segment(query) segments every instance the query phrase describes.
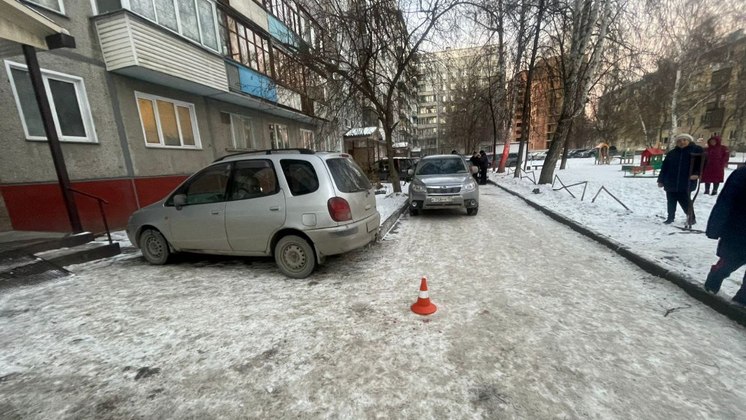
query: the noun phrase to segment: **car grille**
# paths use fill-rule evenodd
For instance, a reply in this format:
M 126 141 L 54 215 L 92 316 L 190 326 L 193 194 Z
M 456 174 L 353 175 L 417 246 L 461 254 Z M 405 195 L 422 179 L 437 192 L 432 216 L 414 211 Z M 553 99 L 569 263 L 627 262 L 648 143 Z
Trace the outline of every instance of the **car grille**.
M 443 194 L 455 194 L 460 192 L 461 188 L 461 186 L 457 186 L 455 187 L 428 187 L 427 190 L 428 193 Z

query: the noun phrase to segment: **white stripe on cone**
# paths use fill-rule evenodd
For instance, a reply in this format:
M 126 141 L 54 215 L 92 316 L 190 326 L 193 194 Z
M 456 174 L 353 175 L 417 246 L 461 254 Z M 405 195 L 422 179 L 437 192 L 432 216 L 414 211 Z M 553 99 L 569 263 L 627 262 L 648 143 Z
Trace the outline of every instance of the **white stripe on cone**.
M 419 293 L 419 298 L 422 299 L 427 299 L 429 297 L 428 292 L 427 290 L 423 291 L 421 290 Z

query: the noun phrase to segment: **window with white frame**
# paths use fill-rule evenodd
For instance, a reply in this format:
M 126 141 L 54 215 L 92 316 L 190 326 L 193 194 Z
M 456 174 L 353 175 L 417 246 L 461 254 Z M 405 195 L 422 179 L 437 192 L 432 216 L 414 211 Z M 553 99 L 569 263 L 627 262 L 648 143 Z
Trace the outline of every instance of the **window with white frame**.
M 246 117 L 234 114 L 231 114 L 231 122 L 233 143 L 234 149 L 257 149 L 254 139 L 251 119 Z
M 306 129 L 300 129 L 301 139 L 301 147 L 303 148 L 315 150 L 314 132 Z
M 42 78 L 49 102 L 55 127 L 59 137 L 60 141 L 77 142 L 97 142 L 92 116 L 83 80 L 79 77 L 42 69 Z M 27 66 L 5 60 L 7 71 L 22 123 L 25 135 L 28 140 L 47 140 L 40 112 L 35 96 Z
M 269 124 L 270 137 L 271 147 L 273 149 L 286 149 L 290 148 L 289 138 L 288 133 L 287 126 L 279 124 Z
M 125 8 L 129 2 L 129 9 L 140 15 L 156 22 L 160 25 L 215 51 L 218 51 L 218 33 L 215 2 L 211 0 L 128 0 L 122 3 Z
M 201 146 L 194 104 L 139 92 L 135 92 L 138 108 L 143 130 L 146 146 L 151 147 L 158 147 L 181 148 L 199 149 Z
M 33 4 L 38 5 L 44 8 L 64 14 L 65 12 L 63 0 L 25 0 L 28 2 Z

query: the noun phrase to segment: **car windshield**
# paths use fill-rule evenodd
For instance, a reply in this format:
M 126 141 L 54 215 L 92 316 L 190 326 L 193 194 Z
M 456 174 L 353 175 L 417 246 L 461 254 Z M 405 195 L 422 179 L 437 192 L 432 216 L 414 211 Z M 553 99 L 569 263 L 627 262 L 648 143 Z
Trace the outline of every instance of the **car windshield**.
M 457 157 L 447 157 L 443 158 L 423 159 L 418 166 L 417 171 L 417 175 L 440 175 L 460 173 L 467 173 L 467 170 L 463 160 Z
M 327 160 L 327 164 L 337 187 L 341 192 L 348 193 L 366 191 L 372 187 L 370 182 L 367 177 L 363 172 L 352 160 L 344 158 L 333 158 Z

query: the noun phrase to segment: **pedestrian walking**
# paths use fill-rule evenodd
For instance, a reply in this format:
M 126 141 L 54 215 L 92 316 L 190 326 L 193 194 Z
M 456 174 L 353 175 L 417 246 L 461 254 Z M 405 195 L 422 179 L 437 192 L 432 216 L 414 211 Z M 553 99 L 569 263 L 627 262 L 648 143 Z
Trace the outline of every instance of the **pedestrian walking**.
M 705 189 L 703 194 L 710 194 L 710 184 L 713 184 L 712 191 L 712 195 L 717 195 L 719 185 L 724 181 L 724 171 L 728 164 L 729 156 L 729 152 L 727 148 L 721 144 L 722 142 L 721 137 L 717 136 L 713 136 L 708 139 L 707 146 L 705 153 L 706 159 L 701 180 L 704 184 Z
M 472 165 L 475 166 L 478 170 L 480 167 L 480 158 L 479 154 L 475 151 L 473 151 L 473 153 L 470 159 L 469 159 Z M 476 173 L 472 174 L 476 181 L 479 181 L 479 171 Z
M 706 236 L 711 239 L 719 239 L 716 255 L 720 258 L 717 263 L 711 267 L 704 286 L 707 291 L 713 293 L 718 293 L 724 279 L 746 263 L 746 167 L 741 167 L 732 173 L 726 183 L 711 212 L 706 231 Z M 733 301 L 742 305 L 746 305 L 746 274 L 740 288 L 733 298 Z
M 664 223 L 669 224 L 674 222 L 677 202 L 688 217 L 687 223 L 690 227 L 696 223 L 696 219 L 693 208 L 690 207 L 691 201 L 690 194 L 696 187 L 700 172 L 701 161 L 703 152 L 702 148 L 694 144 L 692 136 L 685 134 L 680 134 L 675 137 L 676 147 L 667 153 L 662 165 L 657 181 L 660 188 L 664 188 L 667 199 L 667 218 Z
M 483 185 L 487 184 L 487 172 L 489 165 L 489 160 L 484 150 L 481 150 L 479 156 L 479 185 Z

